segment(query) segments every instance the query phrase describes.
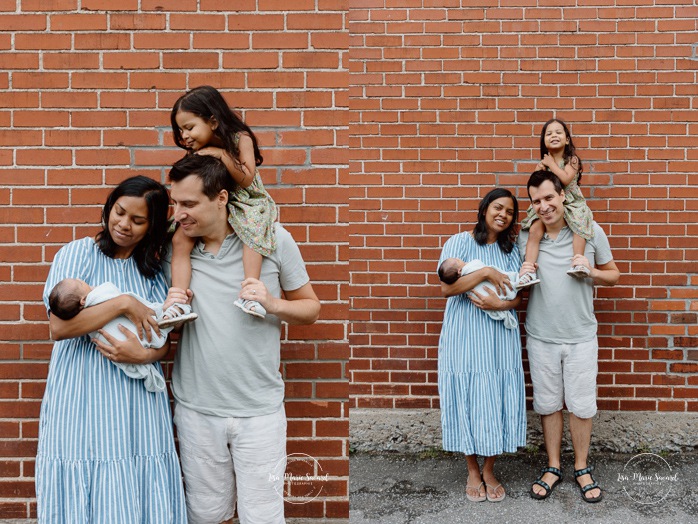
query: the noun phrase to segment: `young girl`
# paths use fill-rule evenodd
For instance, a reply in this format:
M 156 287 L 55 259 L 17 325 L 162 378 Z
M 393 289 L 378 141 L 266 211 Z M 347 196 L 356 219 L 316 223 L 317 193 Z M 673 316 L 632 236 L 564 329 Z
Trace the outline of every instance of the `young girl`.
M 268 256 L 276 250 L 274 226 L 277 216 L 276 204 L 264 188 L 256 167 L 263 162 L 254 133 L 228 105 L 222 95 L 212 86 L 200 86 L 189 91 L 177 100 L 171 112 L 171 121 L 175 143 L 190 154 L 209 155 L 222 160 L 238 187 L 230 196 L 228 222 L 244 244 L 242 260 L 245 278 L 260 279 L 263 256 Z M 190 254 L 196 240 L 188 237 L 178 228 L 173 238 L 172 267 L 172 285 L 185 290 L 189 288 L 191 276 Z M 234 303 L 248 314 L 264 318 L 267 312 L 259 302 L 238 298 Z
M 540 144 L 541 160 L 537 166 L 536 170 L 549 170 L 559 177 L 564 187 L 565 196 L 564 207 L 564 219 L 573 233 L 573 252 L 583 256 L 587 240 L 593 239 L 592 214 L 579 187 L 582 176 L 582 162 L 576 154 L 574 145 L 567 125 L 560 119 L 552 119 L 544 124 L 541 134 Z M 531 206 L 529 206 L 526 217 L 521 224 L 522 229 L 530 231 L 525 256 L 525 262 L 536 262 L 539 252 L 539 244 L 546 229 Z M 518 287 L 529 286 L 540 282 L 535 273 L 522 273 Z M 573 277 L 583 278 L 589 275 L 589 271 L 585 266 L 576 265 L 566 272 Z

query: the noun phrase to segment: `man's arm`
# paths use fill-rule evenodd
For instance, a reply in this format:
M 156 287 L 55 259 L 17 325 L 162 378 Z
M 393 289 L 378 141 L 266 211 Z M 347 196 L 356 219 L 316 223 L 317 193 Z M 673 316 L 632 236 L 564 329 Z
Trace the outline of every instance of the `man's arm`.
M 596 268 L 592 268 L 590 275 L 595 285 L 608 286 L 612 286 L 616 285 L 620 277 L 620 273 L 614 261 L 612 260 L 604 264 L 600 265 Z

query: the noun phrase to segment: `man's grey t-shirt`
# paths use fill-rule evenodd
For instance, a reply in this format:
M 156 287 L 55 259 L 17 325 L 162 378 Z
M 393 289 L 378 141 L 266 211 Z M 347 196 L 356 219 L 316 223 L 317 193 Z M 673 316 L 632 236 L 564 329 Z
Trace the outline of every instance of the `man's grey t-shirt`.
M 541 282 L 530 287 L 525 326 L 528 336 L 545 342 L 559 344 L 576 344 L 594 339 L 597 333 L 597 323 L 593 307 L 593 284 L 590 278 L 578 279 L 565 273 L 571 266 L 573 232 L 565 226 L 554 241 L 546 233 L 540 244 L 537 275 Z M 586 242 L 585 255 L 593 266 L 603 265 L 613 260 L 608 238 L 602 228 L 594 221 L 594 238 Z M 522 231 L 517 240 L 522 259 L 524 259 L 528 232 Z
M 199 241 L 191 252 L 192 276 L 190 287 L 194 293 L 192 308 L 200 318 L 183 326 L 172 375 L 172 388 L 175 399 L 187 407 L 203 414 L 225 417 L 250 417 L 275 413 L 283 404 L 284 386 L 280 371 L 280 332 L 281 322 L 276 316 L 269 314 L 263 319 L 247 314 L 233 304 L 238 296 L 244 276 L 242 257 L 243 244 L 235 234 L 230 234 L 224 241 L 218 253 L 214 255 L 205 251 Z M 294 291 L 310 281 L 298 247 L 288 231 L 276 224 L 277 248 L 272 255 L 263 259 L 260 279 L 273 297 L 280 297 L 281 290 Z M 172 280 L 169 259 L 164 266 L 167 279 Z

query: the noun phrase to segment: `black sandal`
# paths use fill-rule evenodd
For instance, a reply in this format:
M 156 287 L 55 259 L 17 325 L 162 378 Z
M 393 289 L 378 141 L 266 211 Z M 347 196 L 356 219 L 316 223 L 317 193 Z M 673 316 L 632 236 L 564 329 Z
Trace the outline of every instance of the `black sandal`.
M 530 490 L 530 496 L 537 500 L 543 500 L 550 496 L 550 495 L 558 484 L 562 481 L 562 472 L 560 469 L 552 467 L 546 467 L 541 470 L 539 478 L 533 482 L 534 485 L 538 485 L 544 488 L 546 491 L 543 495 L 539 494 L 534 491 L 532 486 Z M 546 482 L 542 481 L 542 478 L 545 473 L 551 473 L 557 476 L 558 478 L 550 487 Z
M 601 490 L 591 474 L 594 468 L 593 466 L 589 466 L 579 470 L 574 471 L 575 482 L 578 486 L 580 490 L 582 499 L 586 502 L 593 503 L 601 501 L 603 497 Z M 583 487 L 576 481 L 577 478 L 587 474 L 589 474 L 593 482 Z M 586 497 L 586 493 L 591 490 L 597 488 L 600 490 L 600 494 L 596 497 Z

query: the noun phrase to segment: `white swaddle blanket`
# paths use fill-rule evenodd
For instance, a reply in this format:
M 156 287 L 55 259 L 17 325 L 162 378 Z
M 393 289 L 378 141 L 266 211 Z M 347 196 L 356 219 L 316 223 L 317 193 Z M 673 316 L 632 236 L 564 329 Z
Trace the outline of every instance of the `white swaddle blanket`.
M 165 390 L 165 379 L 154 364 L 129 364 L 112 362 L 117 366 L 128 376 L 135 379 L 143 379 L 145 387 L 149 392 L 161 392 Z M 96 287 L 87 295 L 84 308 L 107 301 L 122 294 L 132 296 L 155 311 L 157 319 L 163 316 L 162 304 L 151 303 L 139 296 L 129 292 L 123 294 L 113 283 L 105 283 Z M 126 340 L 125 336 L 119 329 L 117 325 L 121 324 L 135 334 L 137 334 L 136 326 L 126 316 L 119 316 L 108 322 L 102 329 L 118 340 Z M 167 340 L 167 335 L 173 328 L 161 328 L 161 335 L 158 337 L 155 331 L 151 329 L 152 338 L 149 343 L 144 337 L 139 340 L 145 348 L 161 348 Z M 89 333 L 91 337 L 102 341 L 108 344 L 105 338 L 98 332 Z
M 503 320 L 506 328 L 511 329 L 515 329 L 518 325 L 518 320 L 511 310 L 504 311 L 482 310 L 495 320 Z M 461 268 L 460 272 L 461 276 L 469 274 L 481 269 L 487 267 L 480 259 L 474 259 Z M 472 291 L 476 292 L 480 295 L 488 295 L 486 288 L 496 292 L 493 284 L 486 280 L 474 287 Z M 488 267 L 492 267 L 508 277 L 513 287 L 519 277 L 517 272 L 505 272 L 493 266 Z M 517 292 L 513 289 L 505 288 L 507 290 L 506 294 L 497 294 L 501 300 L 513 300 L 516 296 Z

